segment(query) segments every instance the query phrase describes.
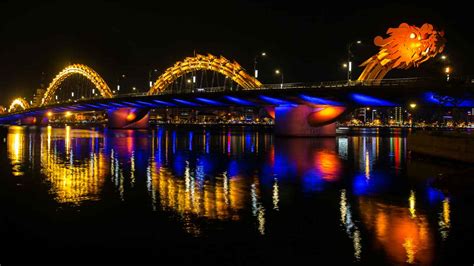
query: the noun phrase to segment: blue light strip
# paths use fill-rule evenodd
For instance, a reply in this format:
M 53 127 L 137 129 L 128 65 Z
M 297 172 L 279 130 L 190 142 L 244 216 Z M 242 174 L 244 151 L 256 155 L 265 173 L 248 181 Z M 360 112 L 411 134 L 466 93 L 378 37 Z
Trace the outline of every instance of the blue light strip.
M 197 104 L 189 101 L 178 99 L 174 98 L 176 99 L 172 99 L 175 101 L 186 105 L 195 106 L 200 106 Z
M 219 106 L 225 106 L 226 104 L 213 100 L 204 98 L 199 98 L 201 97 L 195 99 L 197 100 L 207 104 Z
M 164 101 L 158 100 L 154 99 L 156 100 L 152 100 L 155 102 L 159 104 L 161 104 L 167 106 L 176 106 L 176 104 Z
M 365 106 L 396 106 L 396 104 L 389 101 L 388 101 L 370 96 L 356 93 L 351 93 L 353 94 L 350 94 L 351 99 L 357 103 L 362 105 Z
M 223 96 L 230 101 L 241 105 L 245 105 L 254 106 L 255 104 L 249 101 L 234 97 L 230 96 Z
M 327 105 L 338 106 L 343 106 L 343 104 L 339 102 L 329 100 L 321 98 L 314 97 L 302 94 L 301 96 L 299 97 L 305 101 L 315 104 Z
M 140 103 L 153 107 L 155 107 L 155 105 L 151 103 L 142 101 L 137 100 L 139 101 L 136 102 Z
M 269 103 L 276 105 L 297 105 L 293 103 L 288 101 L 276 98 L 266 96 L 262 95 L 258 96 L 263 100 Z

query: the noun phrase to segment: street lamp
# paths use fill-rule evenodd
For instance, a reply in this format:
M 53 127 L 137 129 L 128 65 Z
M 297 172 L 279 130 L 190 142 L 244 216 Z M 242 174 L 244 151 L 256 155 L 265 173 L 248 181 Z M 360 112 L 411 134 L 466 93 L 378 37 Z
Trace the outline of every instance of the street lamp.
M 283 88 L 284 77 L 283 72 L 282 72 L 278 69 L 276 69 L 275 72 L 276 75 L 281 75 L 281 86 L 279 87 Z
M 120 91 L 120 85 L 121 77 L 122 79 L 126 77 L 126 76 L 127 75 L 123 74 L 118 78 L 117 83 L 117 92 Z M 114 92 L 115 94 L 115 91 Z
M 266 56 L 266 52 L 261 52 L 260 54 L 255 56 L 254 63 L 254 77 L 257 78 L 258 78 L 257 62 L 257 60 L 259 56 L 264 57 Z
M 347 75 L 348 85 L 351 81 L 352 63 L 351 58 L 352 60 L 353 55 L 351 51 L 352 46 L 355 44 L 360 44 L 362 43 L 359 39 L 358 41 L 349 43 L 347 46 L 347 53 L 348 57 L 347 64 Z
M 149 87 L 151 88 L 153 85 L 152 76 L 152 72 L 156 73 L 158 70 L 156 69 L 152 69 L 154 70 L 149 70 L 148 77 L 149 77 L 148 81 L 149 79 Z
M 451 70 L 451 69 L 448 65 L 445 69 L 446 79 L 446 81 L 449 81 Z

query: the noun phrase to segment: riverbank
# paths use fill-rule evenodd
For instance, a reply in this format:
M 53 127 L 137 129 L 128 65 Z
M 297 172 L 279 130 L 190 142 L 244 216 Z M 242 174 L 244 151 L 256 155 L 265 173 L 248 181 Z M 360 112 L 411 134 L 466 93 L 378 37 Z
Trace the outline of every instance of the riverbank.
M 416 131 L 409 135 L 407 141 L 407 148 L 413 153 L 451 160 L 469 163 L 474 163 L 474 134 L 469 131 Z

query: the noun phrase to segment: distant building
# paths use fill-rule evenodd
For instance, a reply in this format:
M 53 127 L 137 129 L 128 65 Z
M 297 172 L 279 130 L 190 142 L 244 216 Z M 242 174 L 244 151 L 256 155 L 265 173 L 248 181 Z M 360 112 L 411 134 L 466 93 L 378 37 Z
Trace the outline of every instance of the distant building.
M 395 112 L 394 118 L 395 116 L 395 122 L 400 125 L 403 124 L 403 118 L 402 107 L 395 107 L 394 110 L 395 108 L 394 112 Z

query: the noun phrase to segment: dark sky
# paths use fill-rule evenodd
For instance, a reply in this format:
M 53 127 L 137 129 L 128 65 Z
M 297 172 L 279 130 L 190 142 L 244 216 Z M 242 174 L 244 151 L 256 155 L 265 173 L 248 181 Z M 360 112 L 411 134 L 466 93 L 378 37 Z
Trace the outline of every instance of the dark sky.
M 445 30 L 447 41 L 446 52 L 456 75 L 474 75 L 473 14 L 469 7 L 448 0 L 441 5 L 424 1 L 419 3 L 362 3 L 358 0 L 349 5 L 343 1 L 327 1 L 326 5 L 315 1 L 222 1 L 215 3 L 200 1 L 134 1 L 62 1 L 26 3 L 22 1 L 4 2 L 0 4 L 0 104 L 6 105 L 16 96 L 31 96 L 40 85 L 42 71 L 47 84 L 64 67 L 71 63 L 81 63 L 92 66 L 113 88 L 119 75 L 125 72 L 129 81 L 143 90 L 147 87 L 148 70 L 154 68 L 162 71 L 177 61 L 196 52 L 220 54 L 237 61 L 251 73 L 253 69 L 253 57 L 261 51 L 266 51 L 270 56 L 259 63 L 261 81 L 265 83 L 277 83 L 279 78 L 272 74 L 275 68 L 282 69 L 286 82 L 337 80 L 345 79 L 347 73 L 340 66 L 347 58 L 346 43 L 360 39 L 364 44 L 354 48 L 355 62 L 361 62 L 377 51 L 372 40 L 377 35 L 385 36 L 386 28 L 398 26 L 402 22 L 418 25 L 427 22 Z M 430 60 L 419 69 L 396 73 L 390 73 L 388 77 L 403 76 L 441 75 L 443 64 L 438 60 Z

